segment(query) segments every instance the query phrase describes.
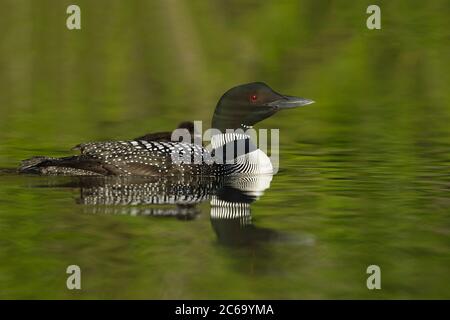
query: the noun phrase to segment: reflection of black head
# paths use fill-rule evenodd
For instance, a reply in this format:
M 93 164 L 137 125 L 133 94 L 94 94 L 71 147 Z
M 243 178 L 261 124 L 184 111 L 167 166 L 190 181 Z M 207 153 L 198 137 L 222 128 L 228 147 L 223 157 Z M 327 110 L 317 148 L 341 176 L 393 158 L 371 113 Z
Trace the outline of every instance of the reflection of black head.
M 237 86 L 230 89 L 220 99 L 216 107 L 212 122 L 212 127 L 224 131 L 227 129 L 237 129 L 246 126 L 251 126 L 271 116 L 280 110 L 310 104 L 314 102 L 312 100 L 284 95 L 277 93 L 264 83 L 260 82 L 255 82 Z
M 257 227 L 250 223 L 247 224 L 243 223 L 243 218 L 211 218 L 211 224 L 216 234 L 219 243 L 226 246 L 251 246 L 280 240 L 283 235 L 278 231 L 267 228 Z
M 237 203 L 251 203 L 255 201 L 257 197 L 230 186 L 224 186 L 217 191 L 217 195 L 218 199 L 228 202 Z

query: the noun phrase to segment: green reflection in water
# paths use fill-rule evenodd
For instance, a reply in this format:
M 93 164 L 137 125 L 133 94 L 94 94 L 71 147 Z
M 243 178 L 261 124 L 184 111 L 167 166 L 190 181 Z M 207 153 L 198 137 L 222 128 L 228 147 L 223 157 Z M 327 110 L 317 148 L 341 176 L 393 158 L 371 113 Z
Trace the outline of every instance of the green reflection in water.
M 71 146 L 83 141 L 130 138 L 151 131 L 169 130 L 181 120 L 202 120 L 208 124 L 218 97 L 232 85 L 256 80 L 264 81 L 280 92 L 312 98 L 317 103 L 309 108 L 279 114 L 258 126 L 281 129 L 281 170 L 261 199 L 252 205 L 253 223 L 258 227 L 287 233 L 312 241 L 270 242 L 238 247 L 222 246 L 211 226 L 208 203 L 201 204 L 201 213 L 193 221 L 124 215 L 92 214 L 76 201 L 78 188 L 34 188 L 35 183 L 48 183 L 47 178 L 18 176 L 8 172 L 0 174 L 0 298 L 449 298 L 449 213 L 450 158 L 449 35 L 448 1 L 410 1 L 382 2 L 382 30 L 370 31 L 365 26 L 365 10 L 370 1 L 351 4 L 346 1 L 161 1 L 76 1 L 82 9 L 82 31 L 68 31 L 65 27 L 65 9 L 72 1 L 3 0 L 0 24 L 0 140 L 0 168 L 14 168 L 21 159 L 34 155 L 66 155 Z M 70 263 L 82 266 L 82 292 L 71 292 L 65 289 L 65 269 Z M 367 291 L 365 268 L 372 263 L 382 268 L 382 291 Z

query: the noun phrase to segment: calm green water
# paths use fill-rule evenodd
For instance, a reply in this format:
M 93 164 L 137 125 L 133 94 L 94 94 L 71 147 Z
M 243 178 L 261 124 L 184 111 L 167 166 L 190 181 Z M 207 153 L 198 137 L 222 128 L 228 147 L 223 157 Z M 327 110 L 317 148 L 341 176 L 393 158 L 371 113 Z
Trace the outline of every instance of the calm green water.
M 68 31 L 65 27 L 65 8 L 74 1 L 0 0 L 0 169 L 0 280 L 0 298 L 292 298 L 450 298 L 450 197 L 449 5 L 447 1 L 381 1 L 383 29 L 371 31 L 365 27 L 366 9 L 371 1 L 244 1 L 77 1 L 82 10 L 82 31 Z M 35 155 L 67 156 L 71 147 L 81 142 L 106 139 L 129 139 L 151 131 L 172 129 L 180 120 L 202 120 L 208 125 L 217 99 L 229 86 L 252 81 L 265 81 L 279 92 L 307 97 L 317 101 L 310 107 L 280 113 L 258 127 L 280 128 L 280 170 L 262 196 L 250 204 L 251 222 L 227 224 L 212 218 L 209 200 L 182 209 L 173 206 L 88 204 L 85 182 L 69 178 L 20 176 L 11 171 L 22 159 Z M 75 264 L 82 268 L 82 291 L 66 290 L 66 266 Z M 366 289 L 366 268 L 373 263 L 382 267 L 382 290 Z

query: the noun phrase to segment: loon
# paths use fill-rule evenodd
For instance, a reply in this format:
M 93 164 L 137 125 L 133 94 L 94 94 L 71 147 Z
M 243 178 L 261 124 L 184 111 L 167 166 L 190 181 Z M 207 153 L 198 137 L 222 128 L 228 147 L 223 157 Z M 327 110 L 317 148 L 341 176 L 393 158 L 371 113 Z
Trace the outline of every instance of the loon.
M 155 133 L 146 135 L 130 141 L 109 141 L 85 143 L 77 145 L 74 150 L 80 150 L 80 155 L 58 158 L 38 156 L 22 161 L 18 171 L 22 173 L 32 173 L 44 175 L 63 175 L 86 176 L 94 175 L 111 176 L 138 175 L 149 176 L 182 176 L 187 175 L 210 176 L 224 176 L 244 174 L 271 174 L 273 170 L 269 157 L 252 143 L 250 136 L 244 133 L 229 132 L 229 129 L 244 131 L 281 110 L 312 104 L 312 100 L 277 93 L 263 82 L 254 82 L 233 87 L 224 93 L 218 102 L 212 120 L 212 128 L 217 129 L 211 138 L 211 151 L 198 144 L 191 142 L 169 141 L 167 133 Z M 239 143 L 244 144 L 244 153 L 231 155 L 233 161 L 214 161 L 218 158 L 228 160 L 230 156 L 226 151 L 229 145 L 234 146 L 234 151 Z M 189 122 L 180 124 L 181 129 L 186 129 L 189 134 L 193 131 Z

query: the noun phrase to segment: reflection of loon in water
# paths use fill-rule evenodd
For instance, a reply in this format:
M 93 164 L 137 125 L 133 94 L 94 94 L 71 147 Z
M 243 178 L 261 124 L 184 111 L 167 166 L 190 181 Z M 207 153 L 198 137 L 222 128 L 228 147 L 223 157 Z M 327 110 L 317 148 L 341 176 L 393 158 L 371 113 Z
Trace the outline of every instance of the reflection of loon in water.
M 156 177 L 75 177 L 70 179 L 68 183 L 52 185 L 52 187 L 80 187 L 80 196 L 76 201 L 84 206 L 85 212 L 100 214 L 104 213 L 109 214 L 147 215 L 162 217 L 174 217 L 184 220 L 190 220 L 196 218 L 200 213 L 200 209 L 196 207 L 201 203 L 209 201 L 211 206 L 210 217 L 212 226 L 220 243 L 227 245 L 244 245 L 267 241 L 284 240 L 290 238 L 280 232 L 265 228 L 259 228 L 252 224 L 251 203 L 258 199 L 270 185 L 273 175 L 260 175 L 256 176 L 245 176 L 222 178 L 198 178 L 194 177 L 179 179 Z

